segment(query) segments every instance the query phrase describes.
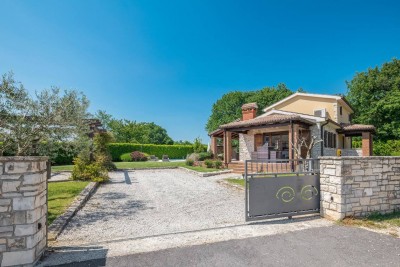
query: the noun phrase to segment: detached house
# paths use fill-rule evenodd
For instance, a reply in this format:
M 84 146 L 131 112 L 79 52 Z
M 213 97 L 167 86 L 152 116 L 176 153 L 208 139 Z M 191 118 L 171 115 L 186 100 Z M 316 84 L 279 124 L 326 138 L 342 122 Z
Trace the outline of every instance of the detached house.
M 311 135 L 324 142 L 317 143 L 312 150 L 311 156 L 315 158 L 322 156 L 333 156 L 337 155 L 337 149 L 341 150 L 343 156 L 372 156 L 372 135 L 375 131 L 375 127 L 371 125 L 351 124 L 351 118 L 354 111 L 344 97 L 335 95 L 312 94 L 302 93 L 295 93 L 290 96 L 270 106 L 264 108 L 262 115 L 256 116 L 258 107 L 256 103 L 249 103 L 242 106 L 242 118 L 220 126 L 217 130 L 209 134 L 211 138 L 211 150 L 216 155 L 219 151 L 224 153 L 224 162 L 234 169 L 236 164 L 252 159 L 276 160 L 281 159 L 293 159 L 297 157 L 294 147 L 297 147 L 297 141 L 301 138 L 309 139 Z M 354 136 L 362 136 L 362 149 L 352 149 L 352 140 Z M 239 146 L 234 151 L 231 143 L 233 139 L 238 139 Z M 218 145 L 218 139 L 222 139 L 222 149 Z M 302 151 L 301 155 L 304 159 L 306 151 Z

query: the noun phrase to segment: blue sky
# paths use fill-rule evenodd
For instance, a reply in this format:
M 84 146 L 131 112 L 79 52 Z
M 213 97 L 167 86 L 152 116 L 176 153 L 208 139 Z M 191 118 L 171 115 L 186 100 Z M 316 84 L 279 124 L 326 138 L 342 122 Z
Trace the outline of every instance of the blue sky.
M 345 81 L 351 79 L 355 73 L 400 57 L 400 3 L 396 1 L 227 1 L 196 0 L 186 1 L 71 1 L 25 1 L 1 0 L 0 68 L 0 74 L 13 70 L 17 80 L 21 81 L 31 92 L 55 85 L 65 89 L 77 89 L 87 95 L 91 102 L 90 112 L 102 109 L 116 117 L 139 121 L 155 122 L 165 128 L 173 139 L 192 140 L 199 135 L 206 142 L 207 136 L 204 127 L 211 110 L 212 104 L 225 93 L 234 90 L 253 90 L 283 82 L 293 90 L 300 88 L 316 93 L 346 93 Z

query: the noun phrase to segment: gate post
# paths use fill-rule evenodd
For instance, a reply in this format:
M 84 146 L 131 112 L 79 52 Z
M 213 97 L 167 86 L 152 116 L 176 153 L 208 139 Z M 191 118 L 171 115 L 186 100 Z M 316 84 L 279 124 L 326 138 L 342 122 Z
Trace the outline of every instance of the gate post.
M 0 245 L 0 266 L 32 266 L 41 256 L 46 249 L 47 215 L 47 165 L 48 157 L 0 157 L 0 177 L 1 183 L 0 210 L 0 238 L 2 242 Z

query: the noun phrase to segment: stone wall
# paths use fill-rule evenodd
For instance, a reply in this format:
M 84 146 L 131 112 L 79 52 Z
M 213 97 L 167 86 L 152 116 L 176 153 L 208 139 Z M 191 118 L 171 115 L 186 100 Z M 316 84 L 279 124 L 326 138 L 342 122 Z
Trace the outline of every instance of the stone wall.
M 362 149 L 341 149 L 342 152 L 342 156 L 360 156 L 361 158 L 362 154 Z
M 327 217 L 334 219 L 342 219 L 349 216 L 365 216 L 374 212 L 385 213 L 389 213 L 400 209 L 400 157 L 321 157 L 320 163 L 321 171 L 321 215 Z
M 239 160 L 243 161 L 246 160 L 250 160 L 251 158 L 251 153 L 254 152 L 254 135 L 252 134 L 239 134 Z
M 26 265 L 29 266 L 34 264 L 36 260 L 40 258 L 46 247 L 47 225 L 46 227 L 47 211 L 47 157 L 0 157 L 0 190 L 1 188 L 0 200 L 0 266 Z

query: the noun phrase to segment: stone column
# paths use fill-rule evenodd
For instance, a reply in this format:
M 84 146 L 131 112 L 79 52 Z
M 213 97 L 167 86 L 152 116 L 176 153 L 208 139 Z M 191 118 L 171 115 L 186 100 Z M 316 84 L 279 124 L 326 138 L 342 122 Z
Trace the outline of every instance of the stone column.
M 0 157 L 0 181 L 1 185 L 0 204 L 0 266 L 12 266 L 16 265 L 31 266 L 40 258 L 46 247 L 47 231 L 47 157 Z
M 216 157 L 217 159 L 217 137 L 211 136 L 211 151 L 213 154 L 215 159 Z
M 232 133 L 227 131 L 226 134 L 225 141 L 226 139 L 225 148 L 226 146 L 225 151 L 224 158 L 226 159 L 226 163 L 230 163 L 232 159 Z
M 373 152 L 372 137 L 371 133 L 369 132 L 363 132 L 362 135 L 362 154 L 364 157 L 371 156 L 372 156 Z

